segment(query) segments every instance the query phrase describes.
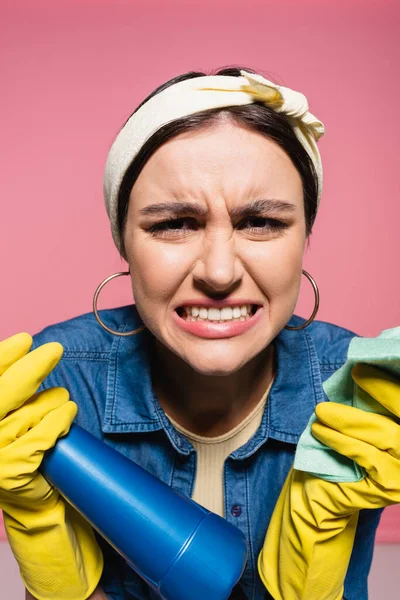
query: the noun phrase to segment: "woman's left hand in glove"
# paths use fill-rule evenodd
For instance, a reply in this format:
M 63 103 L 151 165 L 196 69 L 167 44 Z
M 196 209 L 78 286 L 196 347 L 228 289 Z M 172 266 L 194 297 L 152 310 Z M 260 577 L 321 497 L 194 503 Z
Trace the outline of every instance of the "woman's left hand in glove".
M 352 376 L 356 385 L 360 386 L 369 396 L 387 409 L 394 417 L 389 417 L 333 402 L 320 403 L 316 408 L 317 421 L 312 425 L 312 432 L 319 440 L 364 468 L 365 476 L 361 481 L 349 483 L 330 482 L 320 479 L 309 473 L 291 469 L 281 492 L 270 522 L 263 548 L 259 556 L 258 567 L 261 579 L 275 600 L 339 600 L 343 597 L 344 581 L 352 550 L 359 511 L 363 509 L 379 508 L 400 502 L 400 426 L 397 421 L 400 414 L 400 380 L 384 371 L 364 364 L 358 364 L 353 369 Z
M 343 492 L 336 497 L 338 514 L 353 512 L 366 508 L 379 508 L 400 502 L 400 379 L 385 371 L 376 367 L 364 364 L 358 364 L 353 368 L 352 376 L 356 384 L 391 413 L 393 418 L 332 402 L 321 403 L 316 408 L 317 421 L 312 425 L 312 433 L 319 440 L 339 453 L 353 460 L 365 470 L 365 477 L 359 482 L 337 484 Z

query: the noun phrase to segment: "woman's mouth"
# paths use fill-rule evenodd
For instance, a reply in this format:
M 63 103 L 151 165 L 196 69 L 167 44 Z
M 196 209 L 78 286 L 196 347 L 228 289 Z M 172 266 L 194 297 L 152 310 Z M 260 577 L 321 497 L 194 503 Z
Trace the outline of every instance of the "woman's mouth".
M 236 305 L 223 306 L 218 308 L 192 305 L 183 305 L 174 310 L 174 320 L 177 325 L 186 332 L 201 338 L 216 339 L 227 338 L 237 336 L 252 328 L 259 320 L 263 311 L 263 306 L 256 304 L 240 304 Z
M 198 322 L 225 323 L 233 321 L 244 321 L 252 317 L 259 307 L 259 305 L 251 304 L 232 306 L 228 306 L 221 308 L 209 308 L 202 306 L 186 306 L 178 307 L 177 312 L 181 318 L 189 322 Z

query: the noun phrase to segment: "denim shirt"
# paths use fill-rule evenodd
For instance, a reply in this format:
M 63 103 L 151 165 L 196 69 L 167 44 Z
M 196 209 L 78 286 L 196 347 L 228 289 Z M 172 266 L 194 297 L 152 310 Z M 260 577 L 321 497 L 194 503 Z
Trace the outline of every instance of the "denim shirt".
M 79 408 L 76 423 L 180 492 L 189 496 L 193 493 L 196 471 L 196 453 L 189 441 L 172 426 L 160 405 L 152 387 L 149 360 L 149 347 L 152 337 L 147 330 L 130 338 L 111 335 L 100 327 L 91 313 L 48 327 L 34 337 L 34 347 L 50 341 L 59 341 L 64 347 L 63 359 L 40 387 L 65 386 Z M 296 445 L 317 403 L 327 400 L 321 384 L 346 361 L 348 346 L 354 334 L 342 328 L 324 322 L 314 322 L 307 329 L 296 331 L 282 330 L 274 340 L 277 371 L 259 428 L 249 441 L 230 455 L 224 464 L 224 486 L 225 518 L 240 529 L 247 539 L 249 553 L 245 570 L 232 598 L 245 598 L 249 600 L 265 600 L 271 598 L 258 576 L 257 560 L 276 501 L 293 461 Z M 367 579 L 372 557 L 375 532 L 381 515 L 381 510 L 363 510 L 360 515 L 354 548 L 345 583 L 345 600 L 367 600 Z M 108 598 L 116 600 L 156 600 L 158 596 L 99 535 L 98 538 L 106 561 L 100 584 Z M 103 321 L 113 329 L 123 332 L 139 327 L 140 321 L 134 305 L 99 312 Z M 298 325 L 302 320 L 293 315 L 290 325 Z

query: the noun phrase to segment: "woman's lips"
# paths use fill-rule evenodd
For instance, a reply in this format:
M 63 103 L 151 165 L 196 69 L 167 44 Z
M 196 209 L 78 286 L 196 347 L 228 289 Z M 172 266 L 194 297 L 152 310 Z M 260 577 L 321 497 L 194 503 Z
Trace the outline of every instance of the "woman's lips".
M 179 316 L 177 311 L 173 311 L 173 318 L 178 327 L 186 332 L 201 338 L 214 339 L 220 339 L 234 337 L 240 335 L 253 327 L 257 324 L 261 317 L 263 312 L 263 307 L 259 306 L 254 314 L 246 318 L 244 321 L 236 320 L 227 321 L 220 323 L 204 320 L 189 321 Z

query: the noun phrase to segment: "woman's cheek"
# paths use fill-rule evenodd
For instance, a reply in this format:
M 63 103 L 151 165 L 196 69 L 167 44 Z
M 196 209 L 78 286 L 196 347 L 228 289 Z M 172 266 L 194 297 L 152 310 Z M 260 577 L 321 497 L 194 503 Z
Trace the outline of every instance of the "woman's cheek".
M 271 303 L 274 298 L 281 298 L 287 296 L 297 299 L 298 290 L 300 285 L 302 264 L 304 251 L 304 243 L 300 240 L 287 238 L 273 242 L 260 243 L 246 253 L 246 269 Z
M 132 258 L 130 262 L 132 275 L 132 286 L 135 297 L 140 304 L 146 302 L 147 305 L 159 310 L 167 307 L 187 275 L 190 264 L 190 253 L 182 246 L 155 243 L 139 246 L 131 254 Z

